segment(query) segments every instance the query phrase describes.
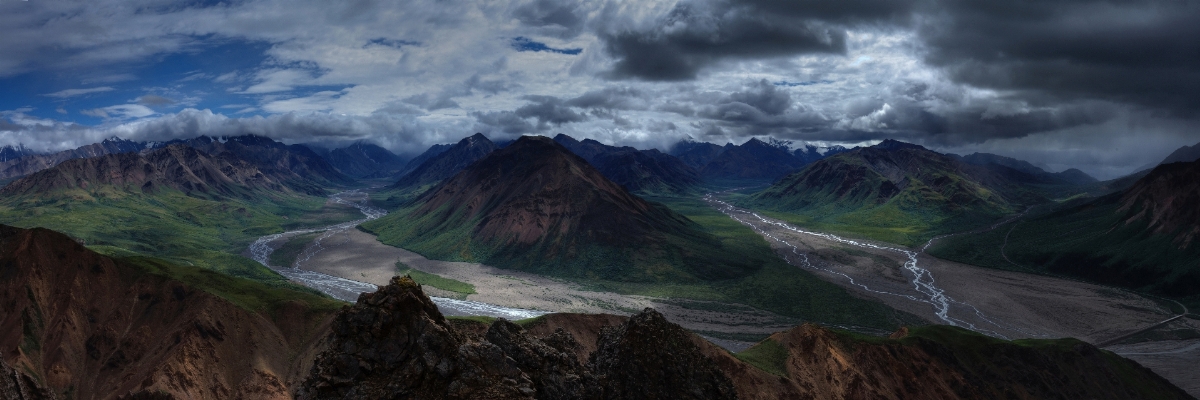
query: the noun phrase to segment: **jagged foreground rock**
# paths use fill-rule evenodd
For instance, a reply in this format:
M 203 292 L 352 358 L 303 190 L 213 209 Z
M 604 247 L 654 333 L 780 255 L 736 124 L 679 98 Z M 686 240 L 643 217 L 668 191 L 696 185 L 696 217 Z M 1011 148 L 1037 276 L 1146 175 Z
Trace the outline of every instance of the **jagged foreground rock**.
M 650 308 L 623 321 L 587 315 L 553 314 L 522 326 L 500 319 L 488 326 L 461 320 L 447 321 L 412 279 L 398 277 L 375 294 L 363 294 L 355 305 L 344 308 L 335 321 L 327 350 L 319 356 L 309 377 L 298 390 L 299 399 L 892 399 L 1075 399 L 1190 398 L 1187 394 L 1138 364 L 1074 339 L 1005 342 L 952 327 L 904 328 L 888 338 L 863 337 L 806 324 L 774 335 L 759 344 L 777 350 L 761 352 L 754 366 L 681 328 Z M 585 346 L 563 327 L 581 333 L 598 330 L 594 346 Z M 603 319 L 612 325 L 596 329 L 596 322 Z
M 0 399 L 7 400 L 49 400 L 56 399 L 52 392 L 43 388 L 35 378 L 24 372 L 15 370 L 6 362 L 0 357 Z
M 584 365 L 576 355 L 580 344 L 562 328 L 540 338 L 526 333 L 522 327 L 504 320 L 496 320 L 480 338 L 457 332 L 412 279 L 398 277 L 376 293 L 362 295 L 355 306 L 346 308 L 335 320 L 329 349 L 318 357 L 310 377 L 297 392 L 300 399 L 480 399 L 736 399 L 733 383 L 691 341 L 691 335 L 650 308 L 629 319 L 625 324 L 605 329 L 600 335 L 599 348 Z

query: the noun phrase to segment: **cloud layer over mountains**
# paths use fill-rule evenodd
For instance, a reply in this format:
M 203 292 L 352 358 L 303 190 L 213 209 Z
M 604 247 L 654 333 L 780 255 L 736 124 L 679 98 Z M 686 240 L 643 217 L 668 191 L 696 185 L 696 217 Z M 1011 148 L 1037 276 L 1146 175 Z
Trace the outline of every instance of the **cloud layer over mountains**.
M 59 150 L 115 135 L 146 141 L 185 136 L 254 133 L 294 142 L 373 140 L 397 152 L 415 152 L 431 144 L 452 141 L 477 131 L 498 139 L 561 132 L 614 144 L 662 148 L 686 136 L 717 143 L 742 142 L 752 136 L 851 144 L 894 138 L 953 152 L 987 151 L 1023 158 L 1057 169 L 1077 167 L 1102 177 L 1128 172 L 1200 137 L 1200 3 L 1175 0 L 994 2 L 934 0 L 703 0 L 626 2 L 526 0 L 481 3 L 472 1 L 342 2 L 263 0 L 230 1 L 97 0 L 1 2 L 0 64 L 0 145 L 21 143 L 38 150 Z

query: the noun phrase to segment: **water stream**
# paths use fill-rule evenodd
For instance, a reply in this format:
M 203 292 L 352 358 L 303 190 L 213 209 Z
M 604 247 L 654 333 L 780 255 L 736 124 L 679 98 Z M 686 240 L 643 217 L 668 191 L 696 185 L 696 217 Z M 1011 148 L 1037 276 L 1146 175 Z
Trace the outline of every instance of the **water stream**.
M 330 195 L 332 201 L 357 208 L 364 215 L 363 219 L 317 228 L 296 230 L 263 236 L 250 245 L 249 251 L 253 259 L 279 273 L 290 280 L 297 282 L 343 301 L 355 302 L 360 294 L 378 290 L 378 285 L 352 280 L 308 270 L 296 267 L 326 249 L 320 244 L 327 238 L 355 227 L 364 222 L 385 216 L 388 211 L 369 205 L 367 193 L 357 189 Z M 444 315 L 488 316 L 515 320 L 535 317 L 548 313 L 543 311 L 505 307 L 475 301 L 454 299 L 431 296 L 432 301 L 436 304 Z M 298 257 L 296 262 L 290 267 L 273 266 L 269 264 L 269 256 L 275 249 L 271 244 L 282 239 L 301 234 L 323 232 Z
M 802 267 L 822 271 L 840 276 L 848 280 L 850 284 L 872 293 L 901 297 L 906 299 L 931 305 L 937 318 L 950 325 L 959 326 L 996 337 L 1007 339 L 1005 335 L 993 330 L 988 326 L 1008 330 L 1022 331 L 1021 329 L 994 321 L 973 305 L 958 301 L 946 295 L 945 291 L 938 286 L 932 272 L 920 266 L 918 256 L 922 252 L 849 239 L 830 234 L 804 230 L 779 221 L 766 218 L 754 212 L 738 208 L 726 202 L 719 200 L 711 192 L 703 198 L 721 212 L 741 223 L 749 226 L 763 236 L 787 246 L 791 249 L 792 255 L 784 258 L 790 262 L 795 258 Z M 803 252 L 795 245 L 761 228 L 755 221 L 759 224 L 771 225 L 794 233 L 812 236 L 857 247 L 901 253 L 907 258 L 903 268 L 911 274 L 911 283 L 916 294 L 898 293 L 875 289 L 858 281 L 846 274 L 832 269 L 819 267 L 810 261 L 807 253 Z M 951 315 L 953 304 L 970 310 L 971 317 L 980 324 L 973 323 L 960 316 Z

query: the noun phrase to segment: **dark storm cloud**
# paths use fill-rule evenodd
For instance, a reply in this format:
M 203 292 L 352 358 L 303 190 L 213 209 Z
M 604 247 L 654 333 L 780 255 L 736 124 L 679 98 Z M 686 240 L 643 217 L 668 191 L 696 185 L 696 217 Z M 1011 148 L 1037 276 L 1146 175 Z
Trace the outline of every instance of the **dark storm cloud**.
M 509 135 L 519 135 L 529 133 L 535 133 L 539 131 L 537 127 L 532 123 L 510 111 L 497 111 L 493 112 L 474 112 L 470 115 L 475 118 L 477 122 L 477 131 L 492 132 L 496 130 Z
M 0 131 L 18 131 L 26 129 L 24 126 L 12 123 L 3 118 L 0 118 Z
M 565 104 L 575 107 L 583 108 L 628 110 L 645 108 L 645 93 L 637 89 L 628 87 L 607 87 L 603 89 L 587 92 L 575 98 L 566 101 Z
M 514 114 L 522 118 L 534 118 L 538 120 L 539 130 L 546 128 L 549 125 L 560 126 L 567 123 L 587 121 L 587 117 L 573 110 L 560 99 L 556 97 L 548 96 L 524 96 L 525 100 L 534 102 L 514 110 Z
M 1178 114 L 1197 115 L 1200 105 L 1200 2 L 1168 0 L 1132 1 L 1095 1 L 1057 0 L 1008 2 L 952 1 L 941 2 L 920 27 L 919 34 L 929 48 L 926 62 L 945 69 L 956 81 L 983 87 L 1031 92 L 1056 99 L 1102 99 L 1167 110 Z
M 903 22 L 914 2 L 906 0 L 798 1 L 738 0 L 682 1 L 650 29 L 601 32 L 606 52 L 617 60 L 610 74 L 617 78 L 634 78 L 666 81 L 695 79 L 701 69 L 724 59 L 753 59 L 811 53 L 845 54 L 846 50 L 846 27 L 858 24 L 889 22 Z
M 559 127 L 565 124 L 590 121 L 586 112 L 577 111 L 568 101 L 552 96 L 529 95 L 521 98 L 531 102 L 512 111 L 474 112 L 470 114 L 477 122 L 477 130 L 486 131 L 498 130 L 507 134 L 517 134 L 536 133 L 549 131 L 553 127 Z M 599 117 L 614 118 L 612 114 L 601 109 L 592 113 Z
M 778 115 L 782 113 L 790 107 L 792 103 L 790 95 L 785 91 L 779 90 L 773 85 L 764 79 L 757 83 L 751 85 L 745 90 L 732 93 L 729 97 L 732 101 L 745 104 L 753 107 L 769 115 Z

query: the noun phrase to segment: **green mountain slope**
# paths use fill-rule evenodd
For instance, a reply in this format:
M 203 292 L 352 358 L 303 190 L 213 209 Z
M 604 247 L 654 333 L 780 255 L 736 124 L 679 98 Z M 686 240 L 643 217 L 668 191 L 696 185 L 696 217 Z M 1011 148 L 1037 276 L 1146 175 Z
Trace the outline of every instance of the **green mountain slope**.
M 1021 211 L 1028 205 L 1046 201 L 1033 183 L 1040 181 L 1029 174 L 1001 165 L 971 165 L 915 145 L 888 140 L 876 146 L 859 148 L 818 161 L 753 195 L 738 201 L 744 206 L 789 214 L 781 217 L 804 225 L 904 244 L 912 245 L 938 234 L 985 224 L 1007 214 Z
M 1194 304 L 1200 304 L 1200 212 L 1200 162 L 1162 164 L 1127 189 L 1095 199 L 1081 199 L 1063 204 L 1001 229 L 984 233 L 955 236 L 941 241 L 929 249 L 931 254 L 943 258 L 982 266 L 1071 276 L 1111 285 L 1190 300 Z
M 252 260 L 238 256 L 256 237 L 290 228 L 353 220 L 361 215 L 351 208 L 325 208 L 325 198 L 289 190 L 290 184 L 309 189 L 318 187 L 317 183 L 300 181 L 295 173 L 279 176 L 263 171 L 247 161 L 228 154 L 216 157 L 187 146 L 173 145 L 144 154 L 130 153 L 71 160 L 13 182 L 0 191 L 0 223 L 21 227 L 43 227 L 63 232 L 100 251 L 119 255 L 140 254 L 156 256 L 181 264 L 199 266 L 257 280 L 272 281 L 283 279 Z
M 635 281 L 680 281 L 722 279 L 744 275 L 755 267 L 738 263 L 723 265 L 708 257 L 720 243 L 697 228 L 696 224 L 661 205 L 645 202 L 609 180 L 580 157 L 546 137 L 525 137 L 473 164 L 394 214 L 363 226 L 379 234 L 382 241 L 418 251 L 434 258 L 480 261 L 499 266 L 555 275 Z
M 865 336 L 806 324 L 777 334 L 736 355 L 741 359 L 781 377 L 780 383 L 800 388 L 799 392 L 811 392 L 813 398 L 868 399 L 1190 399 L 1186 392 L 1137 363 L 1073 338 L 1000 340 L 958 327 L 943 325 L 903 328 L 886 338 Z

